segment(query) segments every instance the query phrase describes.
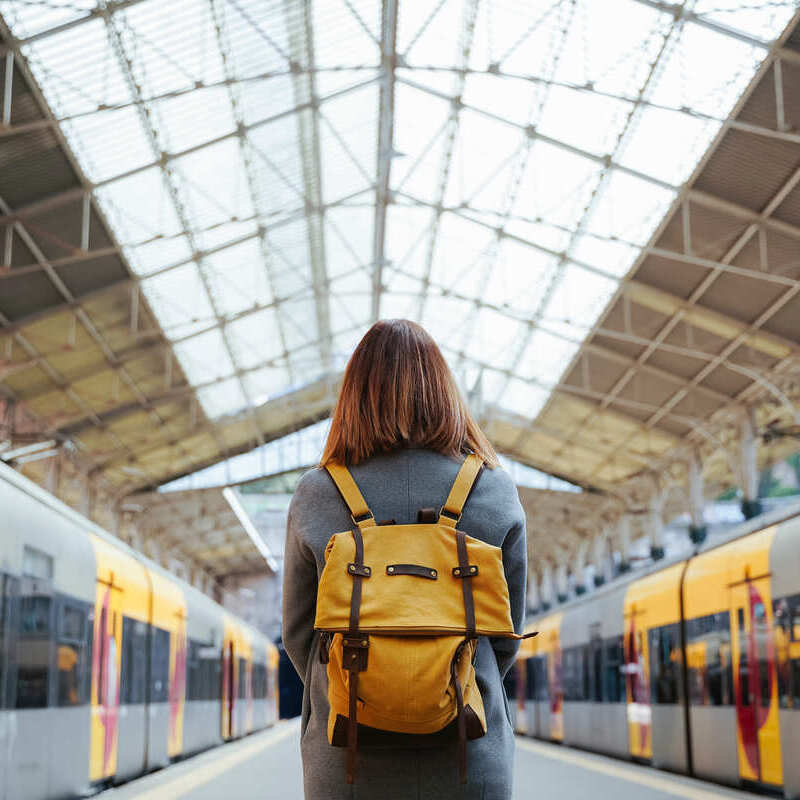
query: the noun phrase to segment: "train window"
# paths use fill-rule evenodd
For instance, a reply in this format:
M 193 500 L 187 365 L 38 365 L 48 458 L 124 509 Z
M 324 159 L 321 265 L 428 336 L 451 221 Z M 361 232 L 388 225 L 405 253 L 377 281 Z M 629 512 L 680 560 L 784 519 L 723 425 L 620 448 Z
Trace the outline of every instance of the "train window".
M 581 647 L 582 653 L 582 698 L 585 702 L 591 700 L 593 696 L 592 673 L 592 666 L 593 662 L 592 657 L 591 648 L 588 644 Z
M 681 661 L 682 657 L 678 624 L 672 624 L 649 630 L 649 653 L 652 702 L 660 704 L 673 704 L 679 702 L 679 680 Z
M 147 623 L 123 616 L 122 629 L 121 680 L 121 704 L 126 705 L 132 705 L 144 703 L 146 694 L 147 650 Z
M 729 614 L 724 612 L 687 620 L 686 625 L 687 646 L 686 651 L 690 702 L 695 705 L 709 705 L 718 706 L 731 704 L 731 689 L 732 681 L 731 670 Z
M 604 694 L 606 701 L 615 703 L 624 701 L 625 697 L 624 675 L 622 671 L 624 657 L 623 636 L 617 636 L 606 643 L 606 652 L 604 668 Z
M 526 680 L 526 700 L 535 700 L 537 690 L 536 683 L 537 679 L 536 658 L 529 658 L 525 660 Z
M 603 644 L 599 637 L 593 640 L 591 647 L 592 673 L 593 680 L 592 689 L 592 700 L 598 703 L 603 702 Z
M 14 661 L 12 645 L 12 636 L 14 632 L 14 627 L 12 617 L 12 603 L 14 595 L 15 581 L 11 577 L 0 574 L 0 708 L 11 706 L 10 688 L 15 682 L 13 677 Z
M 253 692 L 253 697 L 256 699 L 262 699 L 267 697 L 267 680 L 266 667 L 261 664 L 253 664 L 252 670 Z
M 238 698 L 242 699 L 246 697 L 246 661 L 243 657 L 238 660 Z
M 60 609 L 58 631 L 57 654 L 58 681 L 57 692 L 57 701 L 59 706 L 81 705 L 87 702 L 87 682 L 85 678 L 89 661 L 86 651 L 87 635 L 87 610 L 64 602 Z
M 35 708 L 46 707 L 48 703 L 51 656 L 51 625 L 52 597 L 32 594 L 20 598 L 16 660 L 17 664 L 17 675 L 16 708 Z
M 169 691 L 170 636 L 168 632 L 162 629 L 153 627 L 152 634 L 150 702 L 154 703 L 167 702 Z

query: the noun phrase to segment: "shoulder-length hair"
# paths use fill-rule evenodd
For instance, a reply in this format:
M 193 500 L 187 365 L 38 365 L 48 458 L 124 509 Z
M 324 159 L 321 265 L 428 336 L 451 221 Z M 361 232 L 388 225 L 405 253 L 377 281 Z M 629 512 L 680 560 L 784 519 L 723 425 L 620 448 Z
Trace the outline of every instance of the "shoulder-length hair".
M 431 336 L 419 325 L 404 318 L 377 321 L 364 335 L 347 364 L 320 465 L 333 461 L 345 464 L 357 464 L 374 454 L 405 446 L 428 448 L 455 458 L 474 451 L 490 468 L 499 465 L 496 452 L 469 412 L 442 353 Z

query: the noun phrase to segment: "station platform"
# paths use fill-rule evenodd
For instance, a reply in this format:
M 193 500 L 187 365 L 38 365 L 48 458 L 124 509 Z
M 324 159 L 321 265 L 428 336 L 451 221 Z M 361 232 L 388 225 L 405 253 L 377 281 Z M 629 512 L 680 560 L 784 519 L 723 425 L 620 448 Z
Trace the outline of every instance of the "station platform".
M 274 797 L 283 800 L 303 800 L 298 720 L 292 720 L 247 738 L 192 757 L 161 771 L 97 795 L 102 800 L 229 800 L 267 800 Z M 689 800 L 718 800 L 723 797 L 738 800 L 754 800 L 763 796 L 724 787 L 601 756 L 529 739 L 518 737 L 515 764 L 515 800 L 531 798 L 569 798 L 575 800 L 612 797 L 616 800 L 666 800 L 671 797 Z

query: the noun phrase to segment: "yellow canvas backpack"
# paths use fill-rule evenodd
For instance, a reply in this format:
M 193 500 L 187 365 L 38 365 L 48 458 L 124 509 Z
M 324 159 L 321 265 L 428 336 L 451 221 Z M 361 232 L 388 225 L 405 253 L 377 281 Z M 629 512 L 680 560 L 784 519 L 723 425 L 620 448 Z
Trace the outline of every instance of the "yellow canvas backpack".
M 357 745 L 376 747 L 441 746 L 458 739 L 459 771 L 462 784 L 466 779 L 466 741 L 486 734 L 486 719 L 473 665 L 478 636 L 526 638 L 513 631 L 501 549 L 472 537 L 457 528 L 464 504 L 484 463 L 472 453 L 463 462 L 448 497 L 436 516 L 434 509 L 421 509 L 418 524 L 377 523 L 349 471 L 343 464 L 329 463 L 326 468 L 351 512 L 352 530 L 334 534 L 328 542 L 317 597 L 315 629 L 321 632 L 320 658 L 327 666 L 329 705 L 328 738 L 331 745 L 348 747 L 347 782 L 354 782 Z

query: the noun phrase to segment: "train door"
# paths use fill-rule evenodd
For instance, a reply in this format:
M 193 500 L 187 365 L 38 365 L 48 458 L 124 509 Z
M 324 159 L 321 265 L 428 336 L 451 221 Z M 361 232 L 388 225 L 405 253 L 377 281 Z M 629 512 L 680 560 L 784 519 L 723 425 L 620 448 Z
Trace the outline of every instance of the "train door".
M 118 724 L 119 720 L 122 620 L 122 589 L 111 570 L 107 575 L 103 569 L 97 581 L 92 658 L 90 781 L 94 782 L 111 777 L 116 773 L 118 749 Z
M 625 610 L 624 668 L 626 691 L 629 751 L 634 758 L 648 759 L 652 758 L 652 712 L 650 692 L 648 641 L 645 629 L 644 611 L 633 605 Z
M 222 673 L 221 732 L 223 740 L 233 737 L 233 714 L 235 698 L 235 690 L 234 669 L 235 663 L 233 642 L 228 639 L 223 644 L 222 665 Z
M 747 578 L 730 586 L 731 610 L 731 643 L 737 728 L 739 775 L 744 780 L 779 786 L 783 784 L 783 774 L 780 744 L 774 635 L 768 575 L 753 579 Z

